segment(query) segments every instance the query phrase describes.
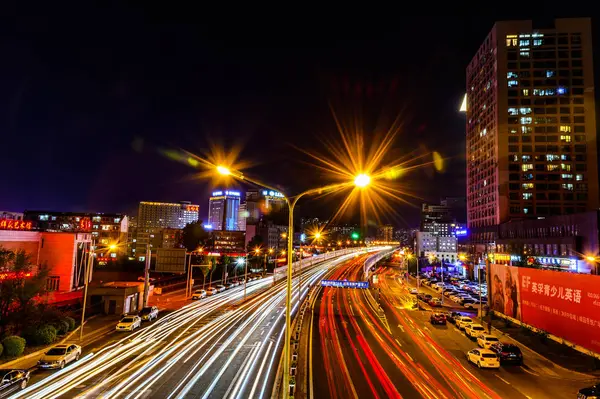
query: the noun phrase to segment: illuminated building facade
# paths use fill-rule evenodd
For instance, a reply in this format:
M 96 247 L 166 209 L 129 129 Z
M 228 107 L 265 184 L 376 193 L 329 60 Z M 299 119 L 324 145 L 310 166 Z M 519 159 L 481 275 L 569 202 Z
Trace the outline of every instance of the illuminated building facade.
M 378 241 L 390 242 L 393 241 L 393 235 L 394 231 L 393 226 L 389 225 L 386 225 L 378 227 L 377 238 Z
M 239 222 L 238 224 L 240 201 L 241 193 L 238 191 L 228 190 L 214 191 L 209 199 L 208 223 L 213 230 L 235 231 L 239 230 Z
M 598 184 L 593 66 L 592 61 L 591 24 L 588 18 L 555 19 L 553 26 L 537 26 L 531 21 L 509 21 L 496 23 L 467 68 L 466 132 L 467 136 L 467 220 L 474 252 L 490 252 L 498 235 L 497 225 L 512 220 L 572 214 L 598 208 Z
M 254 189 L 246 191 L 246 207 L 247 213 L 246 224 L 256 224 L 266 215 L 272 212 L 278 212 L 286 209 L 286 202 L 283 194 L 273 190 Z
M 175 229 L 182 230 L 187 224 L 199 221 L 199 205 L 193 204 L 187 201 L 183 201 L 178 203 L 152 202 L 144 202 L 139 203 L 137 222 L 137 231 L 134 255 L 139 261 L 145 261 L 147 245 L 151 248 L 162 248 L 165 242 L 171 243 L 173 239 L 169 238 L 169 230 Z

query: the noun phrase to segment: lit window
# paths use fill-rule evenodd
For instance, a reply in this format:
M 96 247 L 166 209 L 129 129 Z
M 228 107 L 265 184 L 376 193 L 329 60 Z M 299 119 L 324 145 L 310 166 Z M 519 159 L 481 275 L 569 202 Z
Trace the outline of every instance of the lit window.
M 520 51 L 520 56 L 525 57 L 530 57 L 530 52 L 528 51 Z
M 546 70 L 546 77 L 549 78 L 554 77 L 555 75 L 555 71 L 551 70 Z
M 530 107 L 526 107 L 524 108 L 520 108 L 519 110 L 520 114 L 525 115 L 529 114 L 533 111 L 532 110 Z
M 520 119 L 520 123 L 523 124 L 531 124 L 532 122 L 532 118 L 530 117 L 521 117 Z
M 535 38 L 539 38 L 544 37 L 544 34 L 543 33 L 535 32 L 531 34 L 531 37 Z
M 519 42 L 519 46 L 522 47 L 530 46 L 530 40 L 520 40 Z
M 109 255 L 113 258 L 116 258 L 117 256 L 117 254 L 116 253 L 112 253 Z
M 567 154 L 562 154 L 560 157 L 560 159 L 564 161 L 566 160 L 570 160 L 570 156 Z
M 524 200 L 528 200 L 532 199 L 533 195 L 533 193 L 527 192 L 528 193 L 524 193 L 523 192 L 522 197 Z
M 518 113 L 518 112 L 517 108 L 508 108 L 508 114 L 511 115 L 517 115 Z
M 522 89 L 522 92 L 523 96 L 529 96 L 529 89 Z
M 529 211 L 529 208 L 525 207 L 524 209 L 523 207 L 523 211 L 526 215 Z
M 486 136 L 487 134 L 487 130 L 485 127 L 480 133 L 480 137 Z
M 560 128 L 560 132 L 571 132 L 571 126 L 567 125 L 561 125 Z
M 533 164 L 522 164 L 522 171 L 526 171 L 533 170 Z
M 566 94 L 567 90 L 566 88 L 562 87 L 558 87 L 556 91 L 558 93 L 556 94 L 562 95 Z M 553 91 L 555 90 L 552 89 L 548 89 Z M 551 94 L 554 95 L 554 94 L 555 93 Z
M 573 189 L 573 184 L 571 183 L 563 183 L 562 186 L 562 188 L 568 190 L 572 191 Z
M 532 189 L 534 188 L 534 184 L 532 183 L 522 183 L 522 188 L 525 190 Z
M 518 86 L 518 81 L 516 80 L 509 80 L 508 83 L 508 87 L 514 87 Z
M 571 174 L 561 174 L 562 179 L 570 180 L 573 179 L 573 175 Z
M 521 133 L 524 134 L 528 134 L 532 132 L 532 127 L 528 126 L 521 126 Z
M 47 221 L 49 219 L 49 215 L 39 215 L 39 220 L 43 221 Z
M 570 171 L 571 169 L 571 165 L 569 164 L 563 164 L 565 163 L 561 164 L 561 169 L 564 171 Z
M 507 73 L 507 78 L 509 79 L 514 78 L 518 78 L 518 74 L 516 72 L 512 72 L 512 71 Z
M 541 39 L 534 39 L 533 42 L 533 46 L 541 46 L 543 44 L 543 40 Z
M 122 220 L 119 218 L 115 218 L 114 221 L 114 223 L 118 223 Z
M 547 166 L 547 170 L 550 171 L 555 171 L 559 169 L 559 165 L 555 164 L 548 164 Z
M 561 135 L 560 138 L 562 142 L 571 142 L 571 136 L 567 135 Z
M 519 131 L 517 129 L 513 127 L 514 128 L 510 128 L 509 131 L 509 133 L 514 134 L 515 134 Z
M 531 155 L 522 155 L 522 161 L 524 162 L 531 161 Z
M 582 181 L 583 179 L 583 175 L 581 174 L 576 174 L 576 180 L 578 181 Z

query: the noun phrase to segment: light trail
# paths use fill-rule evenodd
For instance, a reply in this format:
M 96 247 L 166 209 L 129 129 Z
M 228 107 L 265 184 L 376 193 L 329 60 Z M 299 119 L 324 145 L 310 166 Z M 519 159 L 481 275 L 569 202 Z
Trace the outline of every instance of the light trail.
M 245 397 L 247 392 L 260 398 L 270 396 L 269 386 L 274 383 L 275 361 L 281 352 L 285 311 L 285 279 L 272 286 L 271 277 L 247 284 L 248 300 L 243 302 L 243 287 L 237 287 L 195 303 L 191 303 L 145 327 L 94 353 L 86 356 L 74 364 L 15 394 L 13 398 L 50 399 L 65 397 L 141 398 L 151 391 L 153 396 L 171 398 L 220 396 Z M 293 287 L 293 312 L 297 311 L 298 295 L 307 296 L 309 286 L 318 282 L 328 270 L 354 257 L 353 253 L 314 265 L 303 270 L 303 289 L 300 294 L 296 283 Z

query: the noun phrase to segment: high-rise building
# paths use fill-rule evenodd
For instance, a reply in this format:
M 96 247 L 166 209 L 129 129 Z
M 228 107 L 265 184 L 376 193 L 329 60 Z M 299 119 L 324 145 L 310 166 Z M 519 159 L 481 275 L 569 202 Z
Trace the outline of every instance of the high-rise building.
M 393 233 L 394 231 L 393 226 L 389 225 L 386 225 L 378 227 L 377 238 L 379 241 L 390 242 L 393 240 Z
M 256 224 L 266 215 L 272 212 L 278 212 L 284 210 L 286 207 L 286 202 L 283 194 L 273 190 L 251 189 L 246 192 L 246 203 L 248 215 L 246 220 L 247 224 Z
M 238 230 L 241 231 L 246 231 L 246 223 L 248 216 L 247 203 L 245 202 L 240 204 L 238 211 Z
M 238 224 L 240 201 L 240 192 L 231 190 L 214 191 L 209 199 L 208 225 L 211 225 L 213 230 L 218 230 L 235 231 L 239 229 Z
M 537 26 L 532 20 L 497 22 L 467 67 L 466 145 L 467 165 L 467 221 L 473 243 L 494 243 L 498 225 L 511 220 L 577 213 L 598 208 L 598 184 L 592 40 L 590 19 L 584 18 L 554 19 L 553 26 Z
M 147 245 L 151 248 L 162 248 L 165 241 L 170 241 L 165 239 L 165 230 L 178 229 L 183 229 L 187 224 L 197 222 L 199 218 L 199 205 L 192 204 L 187 201 L 176 203 L 150 202 L 144 202 L 139 203 L 137 222 L 137 232 L 135 250 L 135 257 L 141 261 L 145 260 Z

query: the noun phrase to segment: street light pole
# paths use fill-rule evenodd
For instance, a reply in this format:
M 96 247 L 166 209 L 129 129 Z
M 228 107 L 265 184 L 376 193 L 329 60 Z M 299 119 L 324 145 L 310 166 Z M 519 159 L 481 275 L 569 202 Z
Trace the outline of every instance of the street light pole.
M 84 275 L 84 287 L 83 304 L 81 320 L 80 329 L 80 336 L 79 338 L 81 342 L 83 338 L 83 330 L 85 318 L 85 313 L 87 301 L 87 296 L 90 270 L 92 266 L 93 259 L 95 252 L 95 243 L 93 239 L 90 243 L 90 248 L 88 252 L 88 258 L 86 264 Z
M 244 279 L 244 302 L 246 301 L 247 285 L 247 279 L 248 281 L 247 274 L 248 255 L 248 251 L 246 254 L 246 258 L 244 263 L 245 268 Z
M 151 260 L 151 252 L 150 245 L 148 242 L 146 245 L 146 257 L 145 261 L 144 280 L 144 286 L 143 307 L 146 307 L 149 293 L 149 271 Z

